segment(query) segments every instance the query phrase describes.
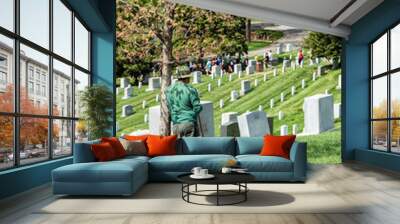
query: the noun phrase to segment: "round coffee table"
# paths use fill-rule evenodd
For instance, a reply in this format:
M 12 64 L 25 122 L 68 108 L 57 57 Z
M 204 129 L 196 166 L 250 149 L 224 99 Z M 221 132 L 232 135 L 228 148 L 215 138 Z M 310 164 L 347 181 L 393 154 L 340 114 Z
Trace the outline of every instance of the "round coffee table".
M 211 179 L 194 179 L 190 177 L 191 173 L 188 174 L 184 174 L 177 177 L 177 180 L 182 183 L 182 199 L 189 203 L 201 205 L 215 205 L 219 206 L 228 205 L 232 205 L 244 202 L 247 200 L 247 194 L 249 190 L 246 184 L 255 180 L 255 178 L 253 175 L 246 173 L 235 173 L 223 174 L 221 173 L 213 174 L 215 177 Z M 216 204 L 206 204 L 194 202 L 190 200 L 191 196 L 216 197 Z M 240 196 L 239 200 L 229 203 L 221 203 L 221 197 L 232 197 L 235 196 Z M 198 190 L 197 185 L 215 185 L 217 189 L 213 190 Z M 235 185 L 238 187 L 237 190 L 228 190 L 220 189 L 220 185 Z M 190 186 L 195 186 L 195 190 L 193 191 L 190 190 Z M 206 194 L 206 193 L 214 192 L 216 194 Z

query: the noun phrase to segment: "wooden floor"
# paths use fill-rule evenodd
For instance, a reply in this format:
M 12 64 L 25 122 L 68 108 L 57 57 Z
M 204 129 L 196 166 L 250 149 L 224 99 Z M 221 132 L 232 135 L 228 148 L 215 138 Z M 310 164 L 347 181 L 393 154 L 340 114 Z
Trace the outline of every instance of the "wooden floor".
M 113 224 L 168 224 L 215 224 L 226 223 L 230 224 L 277 223 L 302 223 L 306 224 L 321 223 L 361 223 L 400 224 L 400 174 L 390 172 L 356 163 L 348 163 L 337 165 L 314 165 L 310 167 L 308 182 L 320 184 L 350 203 L 353 201 L 361 201 L 368 205 L 363 208 L 361 213 L 353 214 L 235 214 L 122 214 L 35 214 L 34 212 L 37 208 L 55 199 L 51 192 L 49 186 L 44 186 L 34 190 L 0 202 L 0 223 L 5 223 L 9 224 L 14 223 L 40 224 L 61 223 L 76 223 L 92 224 L 96 223 Z

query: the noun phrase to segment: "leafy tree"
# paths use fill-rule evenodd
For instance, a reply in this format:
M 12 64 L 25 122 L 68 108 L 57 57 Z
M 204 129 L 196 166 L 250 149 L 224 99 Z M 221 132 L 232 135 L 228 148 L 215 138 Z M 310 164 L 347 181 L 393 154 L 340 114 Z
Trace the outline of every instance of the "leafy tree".
M 170 118 L 165 95 L 166 89 L 170 85 L 173 67 L 185 61 L 190 57 L 201 58 L 207 53 L 217 54 L 222 52 L 230 54 L 240 53 L 247 51 L 247 47 L 243 33 L 245 27 L 245 23 L 244 19 L 195 8 L 188 6 L 176 4 L 168 0 L 119 0 L 117 3 L 118 18 L 117 19 L 117 36 L 118 40 L 117 49 L 117 72 L 123 76 L 133 76 L 138 77 L 149 73 L 154 62 L 157 61 L 161 63 L 161 99 L 160 103 L 161 111 L 161 118 L 160 133 L 167 136 L 170 132 Z
M 342 46 L 342 39 L 339 37 L 334 36 L 326 34 L 315 32 L 310 32 L 308 36 L 305 38 L 304 43 L 304 47 L 311 49 L 312 58 L 313 57 L 323 57 L 328 59 L 329 60 L 333 60 L 335 65 L 337 65 L 341 56 Z
M 47 119 L 26 117 L 20 117 L 20 124 L 21 127 L 20 132 L 20 148 L 24 149 L 26 145 L 35 145 L 40 144 L 45 145 L 48 140 L 48 134 L 49 128 Z M 13 120 L 11 116 L 0 116 L 0 146 L 6 148 L 13 148 Z M 46 104 L 36 105 L 30 100 L 27 92 L 24 87 L 20 87 L 20 107 L 23 108 L 23 112 L 29 114 L 47 114 L 47 108 Z M 2 111 L 11 112 L 13 111 L 14 102 L 13 98 L 14 89 L 12 85 L 8 85 L 5 92 L 0 95 L 0 103 Z M 58 138 L 59 133 L 59 129 L 57 125 L 53 125 L 53 137 L 54 139 Z M 57 108 L 55 108 L 53 113 L 59 114 Z
M 111 135 L 108 131 L 112 124 L 111 118 L 112 116 L 112 105 L 113 99 L 111 91 L 105 86 L 96 84 L 92 86 L 84 88 L 86 89 L 80 93 L 80 105 L 83 109 L 83 114 L 82 118 L 85 122 L 88 128 L 89 135 L 89 139 L 95 139 L 106 136 Z M 81 123 L 80 126 L 85 125 Z

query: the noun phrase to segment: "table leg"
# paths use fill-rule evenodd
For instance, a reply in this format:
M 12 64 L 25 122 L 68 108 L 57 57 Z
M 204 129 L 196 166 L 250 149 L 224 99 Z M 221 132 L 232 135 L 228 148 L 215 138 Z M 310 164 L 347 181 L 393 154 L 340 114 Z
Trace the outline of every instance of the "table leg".
M 245 201 L 247 201 L 247 194 L 248 190 L 247 187 L 247 183 L 245 183 Z
M 219 206 L 219 184 L 217 184 L 217 206 Z
M 197 192 L 198 191 L 197 184 L 195 184 L 195 192 Z

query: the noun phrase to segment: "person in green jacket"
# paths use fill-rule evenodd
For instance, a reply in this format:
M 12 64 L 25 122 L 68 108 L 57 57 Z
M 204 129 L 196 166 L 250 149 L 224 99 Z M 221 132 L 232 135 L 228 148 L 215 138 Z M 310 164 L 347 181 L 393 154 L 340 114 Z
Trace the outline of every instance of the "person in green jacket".
M 190 82 L 190 75 L 181 75 L 183 76 L 178 76 L 178 80 L 172 85 L 168 88 L 166 93 L 168 106 L 170 113 L 171 119 L 173 124 L 172 131 L 174 135 L 175 133 L 178 137 L 193 136 L 199 136 L 198 123 L 197 124 L 199 113 L 201 112 L 202 108 L 197 90 L 189 84 Z

